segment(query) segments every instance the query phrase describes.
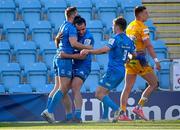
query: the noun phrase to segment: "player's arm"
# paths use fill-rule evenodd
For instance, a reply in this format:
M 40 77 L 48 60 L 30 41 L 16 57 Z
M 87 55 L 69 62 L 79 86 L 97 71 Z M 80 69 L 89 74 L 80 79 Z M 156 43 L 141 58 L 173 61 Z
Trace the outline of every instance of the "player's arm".
M 62 52 L 60 52 L 58 56 L 61 58 L 70 59 L 77 59 L 82 60 L 86 58 L 86 55 L 83 55 L 79 53 L 75 54 L 69 54 Z
M 161 67 L 155 52 L 153 47 L 151 43 L 150 42 L 149 34 L 149 30 L 146 26 L 142 31 L 142 36 L 141 34 L 143 42 L 147 50 L 152 58 L 154 59 L 156 66 L 156 67 L 159 71 Z
M 59 43 L 63 36 L 63 34 L 59 32 L 55 38 L 55 45 L 57 49 L 59 47 Z
M 104 47 L 99 49 L 93 50 L 89 50 L 85 49 L 81 51 L 81 55 L 82 54 L 86 55 L 90 53 L 91 54 L 95 54 L 95 55 L 107 53 L 107 52 L 111 49 L 107 46 Z
M 153 58 L 156 64 L 156 67 L 159 71 L 161 67 L 156 54 L 152 45 L 150 42 L 150 39 L 148 38 L 143 41 L 147 49 L 147 50 L 152 58 Z
M 103 54 L 108 52 L 117 45 L 116 44 L 116 43 L 114 38 L 110 38 L 107 45 L 99 49 L 93 50 L 86 50 L 86 49 L 81 51 L 81 54 L 88 55 L 86 54 L 90 54 L 89 53 L 98 55 L 99 54 Z
M 69 31 L 69 41 L 72 47 L 78 49 L 78 50 L 87 49 L 92 49 L 92 46 L 86 46 L 79 42 L 78 43 L 77 36 L 77 32 L 76 28 L 72 26 Z
M 79 50 L 86 49 L 92 49 L 92 46 L 90 45 L 86 46 L 81 43 L 80 44 L 77 40 L 77 37 L 69 37 L 69 39 L 71 46 Z

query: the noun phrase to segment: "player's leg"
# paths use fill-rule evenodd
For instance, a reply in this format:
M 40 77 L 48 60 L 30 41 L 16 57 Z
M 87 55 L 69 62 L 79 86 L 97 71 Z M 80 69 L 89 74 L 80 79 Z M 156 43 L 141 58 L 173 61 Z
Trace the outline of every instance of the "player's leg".
M 55 61 L 55 65 L 57 66 L 57 71 L 58 79 L 60 83 L 60 85 L 58 91 L 56 91 L 48 108 L 48 112 L 51 113 L 53 113 L 55 109 L 55 108 L 59 102 L 68 91 L 69 91 L 70 87 L 71 80 L 72 76 L 72 60 L 66 59 L 67 60 L 57 58 Z
M 72 86 L 72 91 L 74 96 L 75 112 L 74 122 L 78 123 L 82 122 L 81 116 L 82 102 L 82 96 L 80 90 L 84 82 L 88 76 L 90 72 L 90 68 L 86 68 L 82 67 L 81 68 L 77 68 L 75 69 L 74 67 L 74 72 L 73 74 L 74 78 L 73 78 L 71 86 Z
M 156 75 L 152 72 L 150 73 L 149 73 L 143 76 L 142 77 L 147 81 L 148 85 L 148 86 L 142 94 L 142 96 L 138 104 L 142 106 L 144 106 L 145 100 L 148 99 L 148 98 L 153 91 L 157 89 L 158 85 L 158 81 Z
M 47 109 L 48 110 L 45 110 L 42 114 L 43 118 L 49 122 L 49 123 L 53 123 L 55 121 L 53 113 L 57 105 L 62 99 L 65 94 L 69 91 L 70 87 L 71 80 L 72 76 L 72 60 L 65 60 L 57 58 L 56 61 L 56 66 L 58 66 L 57 69 L 58 78 L 57 79 L 60 84 L 59 88 L 55 93 L 53 96 L 52 100 Z
M 148 98 L 152 92 L 156 89 L 158 85 L 158 81 L 157 78 L 153 72 L 149 72 L 151 73 L 148 73 L 142 76 L 148 83 L 149 85 L 144 91 L 142 94 L 142 95 L 139 101 L 137 106 L 133 109 L 133 112 L 142 118 L 142 119 L 147 120 L 147 119 L 144 115 L 142 108 L 144 105 L 146 101 L 147 103 Z
M 52 100 L 52 98 L 55 93 L 58 89 L 60 85 L 58 78 L 58 76 L 55 76 L 55 84 L 53 89 L 49 94 L 46 107 L 47 109 L 49 105 Z
M 118 105 L 115 104 L 114 101 L 113 102 L 109 96 L 108 97 L 109 90 L 101 86 L 99 86 L 96 91 L 95 96 L 96 98 L 103 102 L 103 104 L 105 104 L 109 107 L 110 107 L 115 111 L 117 111 L 119 109 Z
M 64 123 L 67 122 L 71 123 L 73 119 L 72 106 L 72 102 L 70 97 L 68 93 L 65 95 L 64 95 L 63 99 L 62 99 L 64 107 L 65 107 L 66 115 L 66 117 L 64 121 L 63 120 Z
M 103 104 L 103 108 L 102 121 L 108 121 L 109 107 L 105 104 Z
M 115 117 L 114 117 L 113 121 L 117 121 L 117 119 L 115 118 L 118 118 L 119 114 L 119 106 L 108 96 L 109 92 L 109 90 L 104 87 L 100 86 L 97 88 L 97 89 L 95 94 L 96 98 L 100 100 L 101 102 L 102 100 L 103 105 L 107 105 L 106 106 L 111 108 L 115 113 L 116 117 Z
M 59 102 L 60 100 L 61 102 L 61 98 L 62 99 L 64 95 L 66 95 L 69 89 L 70 84 L 71 80 L 70 78 L 64 77 L 58 77 L 60 81 L 60 87 L 59 88 L 55 93 L 50 104 L 48 108 L 48 112 L 51 113 L 53 113 L 55 109 L 55 108 Z
M 124 78 L 123 68 L 121 71 L 115 70 L 108 70 L 101 80 L 100 79 L 99 85 L 101 85 L 97 88 L 96 93 L 96 97 L 103 102 L 103 104 L 107 106 L 108 107 L 112 108 L 113 111 L 115 111 L 113 121 L 117 121 L 119 117 L 119 106 L 113 101 L 111 99 L 108 95 L 109 91 L 117 87 L 121 82 Z
M 53 65 L 55 76 L 55 84 L 53 89 L 49 94 L 47 102 L 46 108 L 48 108 L 50 103 L 51 103 L 52 99 L 52 98 L 55 93 L 59 88 L 60 84 L 58 77 L 58 67 L 56 63 L 56 57 L 55 55 L 53 61 Z
M 74 77 L 72 81 L 72 90 L 74 97 L 75 112 L 75 115 L 74 120 L 78 122 L 81 122 L 82 121 L 81 116 L 82 101 L 82 96 L 80 91 L 81 87 L 83 84 L 83 80 L 82 79 L 78 77 Z
M 120 101 L 120 107 L 121 109 L 120 116 L 119 120 L 123 120 L 121 121 L 125 120 L 129 120 L 128 116 L 126 114 L 126 107 L 128 98 L 134 84 L 136 79 L 136 74 L 127 74 L 126 72 L 125 80 L 125 84 L 123 90 L 121 94 Z
M 43 111 L 41 115 L 44 119 L 50 123 L 54 123 L 55 121 L 54 115 L 53 112 L 54 112 L 56 107 L 59 102 L 63 99 L 64 95 L 66 95 L 69 89 L 68 87 L 70 84 L 71 79 L 70 79 L 66 77 L 58 77 L 58 79 L 60 82 L 60 86 L 58 90 L 57 90 L 53 96 L 52 100 L 49 105 L 47 109 Z
M 63 98 L 63 103 L 65 108 L 66 114 L 66 121 L 70 121 L 72 118 L 73 117 L 72 112 L 72 102 L 70 97 L 69 94 L 66 94 Z M 51 101 L 53 96 L 55 93 L 59 88 L 60 84 L 58 78 L 58 76 L 56 76 L 55 79 L 55 84 L 53 89 L 50 93 L 48 97 L 47 105 L 46 107 L 47 109 Z

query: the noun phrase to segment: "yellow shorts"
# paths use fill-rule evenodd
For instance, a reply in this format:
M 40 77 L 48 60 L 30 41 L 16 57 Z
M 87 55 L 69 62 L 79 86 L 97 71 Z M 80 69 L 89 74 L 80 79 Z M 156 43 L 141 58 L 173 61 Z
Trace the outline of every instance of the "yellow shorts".
M 130 62 L 126 64 L 126 74 L 137 74 L 141 76 L 145 75 L 149 73 L 152 73 L 153 71 L 153 70 L 149 65 L 143 66 L 141 66 L 140 62 L 137 60 L 130 60 Z

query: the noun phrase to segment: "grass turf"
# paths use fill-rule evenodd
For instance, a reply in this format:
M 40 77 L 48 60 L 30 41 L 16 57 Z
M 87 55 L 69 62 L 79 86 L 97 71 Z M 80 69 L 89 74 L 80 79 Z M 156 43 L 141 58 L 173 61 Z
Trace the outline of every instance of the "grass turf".
M 107 123 L 90 122 L 86 122 L 81 124 L 69 124 L 71 123 L 65 124 L 58 123 L 56 124 L 49 124 L 45 122 L 1 122 L 0 125 L 0 130 L 33 130 L 31 129 L 38 130 L 112 130 L 116 129 L 121 130 L 180 130 L 180 120 L 175 120 L 177 121 L 133 121 L 129 122 Z

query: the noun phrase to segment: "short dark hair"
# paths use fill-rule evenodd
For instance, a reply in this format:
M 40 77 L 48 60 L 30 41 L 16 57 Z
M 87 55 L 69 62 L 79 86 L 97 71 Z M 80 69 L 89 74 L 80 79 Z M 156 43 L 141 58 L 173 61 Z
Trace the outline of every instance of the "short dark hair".
M 116 25 L 120 27 L 120 30 L 121 28 L 124 32 L 125 31 L 127 24 L 126 20 L 121 16 L 117 17 L 117 18 L 113 20 L 114 25 Z
M 136 6 L 135 8 L 135 12 L 134 10 L 135 14 L 136 18 L 139 14 L 145 10 L 146 10 L 146 7 L 144 6 Z
M 86 26 L 86 21 L 83 17 L 79 16 L 75 16 L 73 23 L 75 26 L 76 24 L 80 26 L 81 25 L 84 23 Z
M 65 16 L 68 18 L 72 15 L 77 11 L 77 8 L 75 7 L 68 7 L 65 11 Z

